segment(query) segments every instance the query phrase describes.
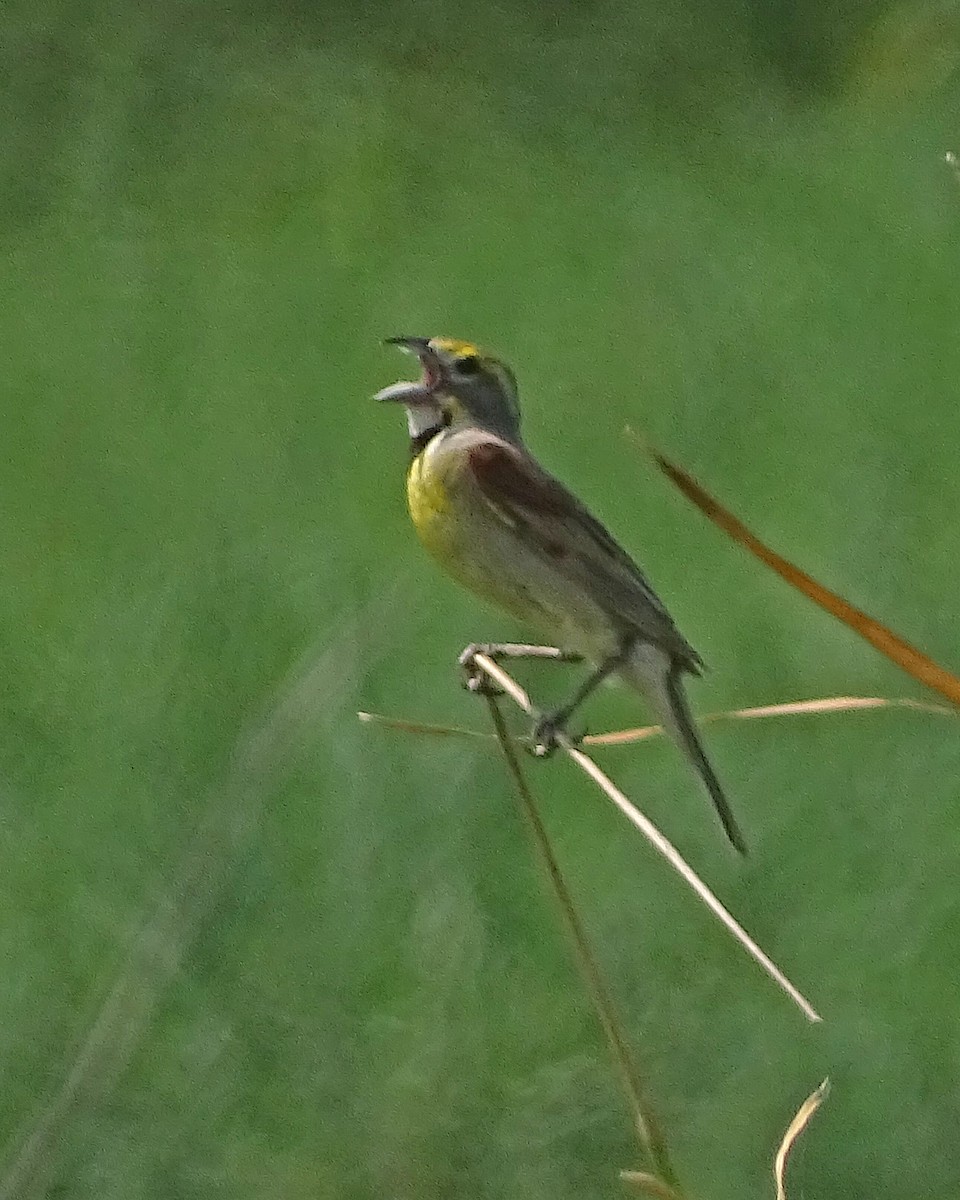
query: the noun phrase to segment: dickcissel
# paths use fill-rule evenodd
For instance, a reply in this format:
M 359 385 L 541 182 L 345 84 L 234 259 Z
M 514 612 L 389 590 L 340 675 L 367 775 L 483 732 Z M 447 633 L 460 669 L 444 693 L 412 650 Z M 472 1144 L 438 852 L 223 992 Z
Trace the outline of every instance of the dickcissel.
M 477 594 L 539 630 L 564 651 L 587 660 L 595 669 L 568 705 L 537 723 L 535 738 L 546 750 L 575 707 L 606 677 L 615 674 L 646 698 L 702 780 L 733 846 L 745 853 L 745 842 L 716 775 L 705 754 L 685 696 L 683 676 L 699 674 L 703 662 L 678 629 L 639 567 L 581 502 L 535 460 L 522 441 L 516 379 L 506 364 L 466 342 L 447 338 L 397 337 L 388 340 L 419 357 L 421 379 L 396 383 L 378 392 L 376 399 L 404 404 L 414 454 L 406 481 L 410 516 L 426 549 L 451 576 Z

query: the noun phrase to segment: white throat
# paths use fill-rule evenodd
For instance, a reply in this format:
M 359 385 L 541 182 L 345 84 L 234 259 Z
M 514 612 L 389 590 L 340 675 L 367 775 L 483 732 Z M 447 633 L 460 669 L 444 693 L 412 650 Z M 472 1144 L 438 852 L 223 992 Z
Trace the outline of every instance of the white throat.
M 406 409 L 408 428 L 411 439 L 415 439 L 431 430 L 442 426 L 443 422 L 441 410 L 437 406 L 430 404 L 407 405 Z

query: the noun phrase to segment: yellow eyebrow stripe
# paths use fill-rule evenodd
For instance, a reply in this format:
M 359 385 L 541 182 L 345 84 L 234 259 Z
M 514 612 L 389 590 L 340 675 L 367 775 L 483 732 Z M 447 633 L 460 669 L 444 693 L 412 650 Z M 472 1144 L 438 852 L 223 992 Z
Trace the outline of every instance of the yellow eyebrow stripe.
M 450 338 L 438 337 L 431 340 L 431 345 L 435 348 L 457 356 L 481 356 L 481 352 L 477 346 L 468 342 Z

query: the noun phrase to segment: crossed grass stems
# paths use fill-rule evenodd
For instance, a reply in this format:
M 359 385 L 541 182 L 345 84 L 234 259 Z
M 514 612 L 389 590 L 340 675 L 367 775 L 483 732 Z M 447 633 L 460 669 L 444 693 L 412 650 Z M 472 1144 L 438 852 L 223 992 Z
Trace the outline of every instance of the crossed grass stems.
M 541 717 L 526 691 L 499 665 L 498 657 L 564 659 L 563 651 L 550 647 L 518 646 L 499 647 L 469 646 L 460 658 L 470 688 L 487 701 L 494 735 L 364 713 L 359 718 L 411 733 L 466 737 L 496 737 L 572 945 L 580 972 L 607 1042 L 625 1097 L 639 1146 L 651 1170 L 620 1172 L 623 1181 L 660 1200 L 684 1200 L 685 1196 L 670 1158 L 667 1143 L 634 1063 L 624 1029 L 560 869 L 499 704 L 505 694 L 538 723 Z M 676 487 L 729 536 L 804 595 L 862 637 L 917 681 L 951 701 L 950 706 L 905 698 L 841 696 L 760 706 L 707 715 L 702 721 L 787 717 L 897 707 L 957 717 L 960 706 L 960 680 L 879 622 L 827 588 L 767 546 L 682 469 L 641 441 L 641 446 Z M 746 951 L 812 1023 L 822 1020 L 815 1008 L 756 943 L 658 829 L 584 751 L 583 747 L 624 745 L 661 734 L 659 726 L 588 736 L 575 744 L 564 731 L 557 731 L 556 744 L 632 822 Z M 829 1092 L 826 1078 L 804 1101 L 788 1126 L 772 1163 L 777 1200 L 786 1200 L 786 1167 L 790 1151 Z
M 457 661 L 467 671 L 467 688 L 486 701 L 494 731 L 492 735 L 466 728 L 423 723 L 366 712 L 357 713 L 360 720 L 413 734 L 498 741 L 526 824 L 529 828 L 572 947 L 580 974 L 606 1041 L 627 1105 L 630 1121 L 650 1171 L 622 1170 L 621 1179 L 646 1195 L 666 1200 L 685 1200 L 659 1120 L 644 1087 L 619 1016 L 582 921 L 568 889 L 521 762 L 518 745 L 537 753 L 534 736 L 519 739 L 509 732 L 499 702 L 506 695 L 536 722 L 541 717 L 526 691 L 498 663 L 500 657 L 564 660 L 564 654 L 555 647 L 513 645 L 469 646 Z M 656 725 L 587 736 L 575 742 L 560 730 L 556 737 L 557 746 L 587 775 L 654 847 L 743 948 L 813 1024 L 823 1020 L 817 1010 L 762 949 L 658 829 L 583 750 L 582 746 L 622 746 L 662 735 L 662 727 Z M 902 708 L 957 717 L 955 708 L 906 698 L 838 696 L 751 707 L 703 715 L 700 723 L 842 713 L 883 708 Z M 790 1151 L 829 1092 L 829 1080 L 825 1079 L 803 1102 L 786 1129 L 773 1160 L 777 1200 L 786 1200 L 786 1168 Z

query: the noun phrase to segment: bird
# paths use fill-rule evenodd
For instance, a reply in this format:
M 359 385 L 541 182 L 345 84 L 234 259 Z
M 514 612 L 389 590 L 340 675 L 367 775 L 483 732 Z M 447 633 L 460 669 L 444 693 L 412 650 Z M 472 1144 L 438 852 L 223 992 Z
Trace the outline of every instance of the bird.
M 395 336 L 384 340 L 419 359 L 421 378 L 392 384 L 376 393 L 375 399 L 404 405 L 412 449 L 406 489 L 409 513 L 422 545 L 447 573 L 472 592 L 550 638 L 564 653 L 592 664 L 592 672 L 568 703 L 537 721 L 533 739 L 542 752 L 549 752 L 575 709 L 606 677 L 617 676 L 646 699 L 701 780 L 734 847 L 745 855 L 747 844 L 701 741 L 684 689 L 684 676 L 701 674 L 703 660 L 681 633 L 639 566 L 581 501 L 539 463 L 523 442 L 517 379 L 506 363 L 470 342 L 446 337 Z

